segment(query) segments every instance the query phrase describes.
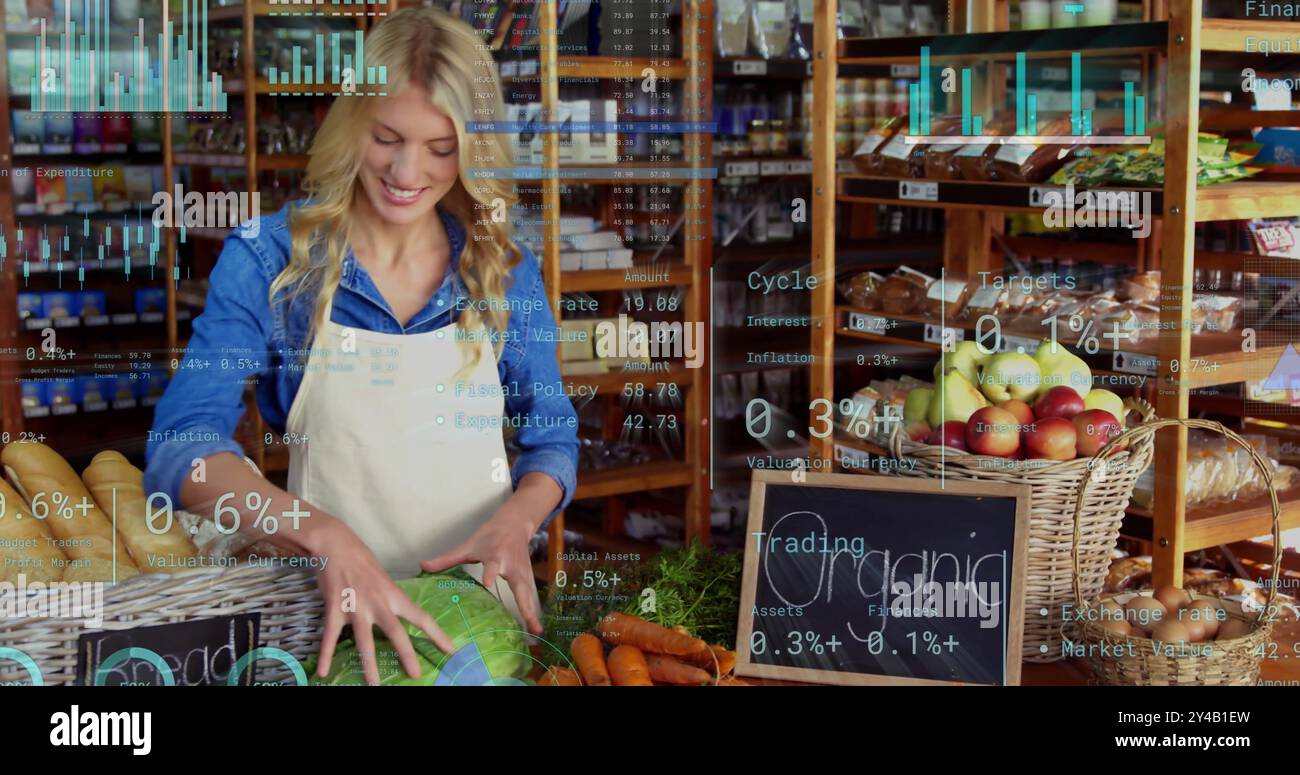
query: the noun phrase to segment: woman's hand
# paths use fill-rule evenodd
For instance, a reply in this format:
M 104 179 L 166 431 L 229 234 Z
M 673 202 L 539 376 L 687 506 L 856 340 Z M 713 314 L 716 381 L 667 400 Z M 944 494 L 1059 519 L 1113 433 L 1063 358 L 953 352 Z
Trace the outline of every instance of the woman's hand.
M 429 614 L 414 603 L 391 579 L 371 552 L 349 527 L 334 517 L 315 524 L 316 533 L 312 538 L 312 554 L 328 558 L 325 568 L 317 573 L 319 587 L 325 603 L 325 624 L 321 642 L 318 673 L 322 678 L 328 674 L 339 636 L 344 626 L 350 623 L 367 682 L 373 685 L 380 683 L 373 629 L 377 625 L 392 643 L 407 674 L 414 679 L 420 676 L 419 662 L 402 620 L 409 622 L 424 632 L 444 653 L 451 654 L 455 649 L 454 645 Z
M 430 572 L 438 572 L 460 564 L 480 562 L 484 565 L 482 582 L 489 590 L 493 589 L 498 576 L 504 578 L 512 591 L 517 605 L 529 630 L 537 636 L 543 631 L 536 606 L 533 573 L 528 550 L 529 539 L 536 532 L 537 523 L 513 506 L 513 498 L 459 547 L 420 564 L 423 569 Z

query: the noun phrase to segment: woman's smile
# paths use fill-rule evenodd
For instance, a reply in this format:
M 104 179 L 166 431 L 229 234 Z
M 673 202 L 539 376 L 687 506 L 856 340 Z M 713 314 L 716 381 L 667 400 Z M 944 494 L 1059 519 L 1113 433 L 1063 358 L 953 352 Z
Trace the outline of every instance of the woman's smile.
M 398 206 L 407 206 L 416 203 L 428 188 L 426 187 L 411 189 L 398 187 L 390 183 L 386 180 L 382 180 L 382 184 L 386 199 L 391 203 Z

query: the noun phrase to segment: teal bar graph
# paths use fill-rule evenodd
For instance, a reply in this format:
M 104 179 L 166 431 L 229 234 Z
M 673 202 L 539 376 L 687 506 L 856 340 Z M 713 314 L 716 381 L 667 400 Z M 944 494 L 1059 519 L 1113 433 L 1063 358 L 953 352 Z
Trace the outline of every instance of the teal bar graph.
M 183 112 L 226 113 L 228 100 L 217 73 L 208 71 L 207 40 L 207 6 L 199 0 L 181 2 L 181 20 L 169 19 L 150 46 L 144 32 L 144 19 L 137 19 L 130 44 L 131 57 L 128 63 L 112 54 L 107 0 L 82 0 L 80 18 L 73 19 L 74 0 L 69 0 L 63 9 L 57 46 L 50 47 L 49 19 L 39 19 L 39 33 L 31 37 L 38 58 L 50 73 L 31 77 L 32 112 L 123 113 L 176 113 Z M 123 69 L 112 69 L 118 63 Z
M 350 88 L 365 85 L 381 85 L 387 83 L 387 67 L 382 65 L 366 65 L 364 58 L 364 39 L 362 31 L 353 32 L 351 42 L 356 47 L 352 53 L 343 53 L 343 33 L 335 32 L 329 33 L 329 56 L 327 65 L 325 33 L 317 33 L 312 44 L 292 46 L 290 72 L 274 67 L 267 67 L 267 78 L 273 84 L 293 87 L 292 92 L 317 91 L 319 86 L 327 84 L 346 87 L 342 93 L 361 94 L 372 93 L 367 90 Z
M 1027 99 L 1026 126 L 1026 135 L 1036 136 L 1038 132 L 1037 111 L 1037 94 L 1028 94 Z
M 963 68 L 961 72 L 961 98 L 962 134 L 967 135 L 972 135 L 971 98 L 971 72 L 969 68 Z
M 1091 133 L 1083 128 L 1082 113 L 1081 68 L 1081 52 L 1073 52 L 1071 56 L 1071 102 L 1072 134 L 1077 135 Z
M 978 135 L 982 134 L 983 127 L 982 124 L 982 116 L 978 115 L 974 115 L 972 118 L 972 135 Z
M 1025 135 L 1027 123 L 1026 118 L 1027 109 L 1026 90 L 1026 56 L 1024 52 L 1018 52 L 1016 58 L 1015 72 L 1016 88 L 1016 135 Z
M 922 45 L 920 53 L 920 104 L 921 110 L 920 131 L 921 135 L 929 135 L 931 126 L 930 118 L 931 100 L 930 47 Z
M 1134 85 L 1131 81 L 1124 84 L 1124 133 L 1127 135 L 1133 135 L 1135 123 L 1134 118 L 1135 97 Z
M 921 134 L 920 125 L 920 114 L 921 110 L 920 101 L 920 88 L 918 84 L 909 84 L 909 134 L 914 135 Z
M 1145 134 L 1145 115 L 1146 103 L 1145 96 L 1138 95 L 1135 99 L 1136 104 L 1135 111 L 1135 134 L 1140 136 Z

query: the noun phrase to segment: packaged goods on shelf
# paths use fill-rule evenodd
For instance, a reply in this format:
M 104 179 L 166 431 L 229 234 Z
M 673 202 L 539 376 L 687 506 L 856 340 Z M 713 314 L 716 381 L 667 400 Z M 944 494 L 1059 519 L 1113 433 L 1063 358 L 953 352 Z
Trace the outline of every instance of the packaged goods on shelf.
M 1050 182 L 1059 185 L 1073 184 L 1086 185 L 1120 184 L 1158 187 L 1164 184 L 1165 141 L 1163 136 L 1155 136 L 1148 147 L 1117 150 L 1080 149 L 1074 158 L 1051 175 Z M 1256 155 L 1259 146 L 1249 144 L 1230 147 L 1227 138 L 1209 133 L 1200 133 L 1197 149 L 1197 184 L 1202 186 L 1242 179 L 1257 174 L 1263 168 L 1247 165 Z
M 1067 155 L 1074 150 L 1071 146 L 1044 145 L 1002 144 L 992 155 L 989 165 L 990 173 L 995 180 L 1008 182 L 1035 183 L 1046 179 L 1059 169 Z M 1046 136 L 1070 134 L 1070 119 L 1054 119 L 1039 126 L 1039 134 Z
M 1260 220 L 1248 222 L 1247 227 L 1253 251 L 1259 255 L 1300 259 L 1300 230 L 1294 220 Z
M 1188 507 L 1226 501 L 1247 500 L 1264 494 L 1268 489 L 1259 472 L 1253 465 L 1247 452 L 1221 437 L 1192 430 L 1188 434 L 1187 472 L 1184 498 Z M 1298 483 L 1300 470 L 1277 462 L 1277 440 L 1271 437 L 1250 435 L 1245 439 L 1269 461 L 1273 469 L 1273 485 L 1280 494 Z M 1133 503 L 1150 509 L 1157 496 L 1154 491 L 1154 469 L 1147 469 L 1139 478 L 1133 494 Z
M 881 291 L 886 279 L 880 274 L 868 271 L 859 273 L 853 276 L 848 283 L 841 285 L 841 292 L 847 302 L 852 305 L 870 311 L 880 310 L 882 304 Z
M 925 305 L 927 292 L 934 278 L 905 266 L 901 266 L 886 279 L 881 291 L 881 307 L 884 312 L 891 314 L 914 314 L 922 311 Z
M 976 320 L 985 315 L 992 315 L 998 318 L 1006 307 L 1008 288 L 990 284 L 981 285 L 975 283 L 964 308 L 957 312 L 955 316 L 958 320 Z
M 936 317 L 956 317 L 962 310 L 970 297 L 972 282 L 961 276 L 951 275 L 931 283 L 926 294 L 926 312 L 930 315 Z

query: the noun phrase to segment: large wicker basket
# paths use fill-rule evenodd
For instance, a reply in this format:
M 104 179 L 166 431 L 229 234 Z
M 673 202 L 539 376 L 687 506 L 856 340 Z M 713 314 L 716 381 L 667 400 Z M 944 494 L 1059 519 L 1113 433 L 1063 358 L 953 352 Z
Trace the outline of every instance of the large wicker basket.
M 1062 659 L 1062 607 L 1073 602 L 1077 578 L 1089 599 L 1101 591 L 1118 538 L 1120 526 L 1138 476 L 1151 462 L 1153 442 L 1147 434 L 1107 460 L 1107 475 L 1090 489 L 1079 519 L 1075 520 L 1075 500 L 1090 472 L 1090 459 L 1081 458 L 1067 461 L 1015 461 L 913 442 L 897 424 L 890 437 L 890 453 L 895 459 L 915 461 L 912 468 L 898 468 L 899 475 L 999 482 L 1031 487 L 1031 506 L 1022 657 L 1025 661 L 1046 662 Z M 1146 423 L 1155 418 L 1151 405 L 1140 399 L 1129 399 L 1124 403 Z M 1076 551 L 1078 567 L 1070 559 Z
M 112 586 L 104 592 L 102 630 L 117 630 L 253 612 L 261 612 L 259 647 L 280 648 L 302 663 L 317 650 L 321 628 L 322 603 L 313 573 L 244 566 L 235 568 L 208 568 L 169 574 L 146 574 Z M 14 648 L 36 664 L 44 685 L 70 684 L 76 680 L 78 639 L 86 630 L 82 618 L 34 618 L 0 619 L 0 654 Z M 291 682 L 294 673 L 280 661 L 268 659 L 256 663 L 259 681 Z M 0 683 L 32 681 L 29 670 L 10 654 L 8 659 L 0 659 Z
M 1103 599 L 1123 603 L 1135 595 L 1131 592 L 1099 597 L 1096 591 L 1087 592 L 1083 585 L 1076 584 L 1074 626 L 1079 648 L 1100 683 L 1110 685 L 1254 685 L 1258 682 L 1262 655 L 1270 639 L 1276 612 L 1275 601 L 1281 564 L 1282 550 L 1279 501 L 1272 482 L 1272 468 L 1255 449 L 1240 436 L 1217 422 L 1186 419 L 1168 419 L 1155 421 L 1127 431 L 1098 452 L 1088 464 L 1100 466 L 1122 444 L 1149 441 L 1158 429 L 1180 426 L 1211 431 L 1222 435 L 1246 450 L 1268 487 L 1273 515 L 1273 543 L 1272 576 L 1265 604 L 1253 615 L 1238 604 L 1203 595 L 1194 596 L 1212 602 L 1225 611 L 1227 616 L 1245 621 L 1251 625 L 1250 634 L 1235 639 L 1191 646 L 1209 646 L 1208 653 L 1158 653 L 1153 639 L 1113 633 L 1103 627 L 1100 610 Z M 1080 515 L 1084 513 L 1089 480 L 1085 480 L 1077 493 L 1075 509 L 1076 523 L 1076 542 L 1082 536 Z M 1082 579 L 1081 554 L 1075 552 L 1076 577 Z

